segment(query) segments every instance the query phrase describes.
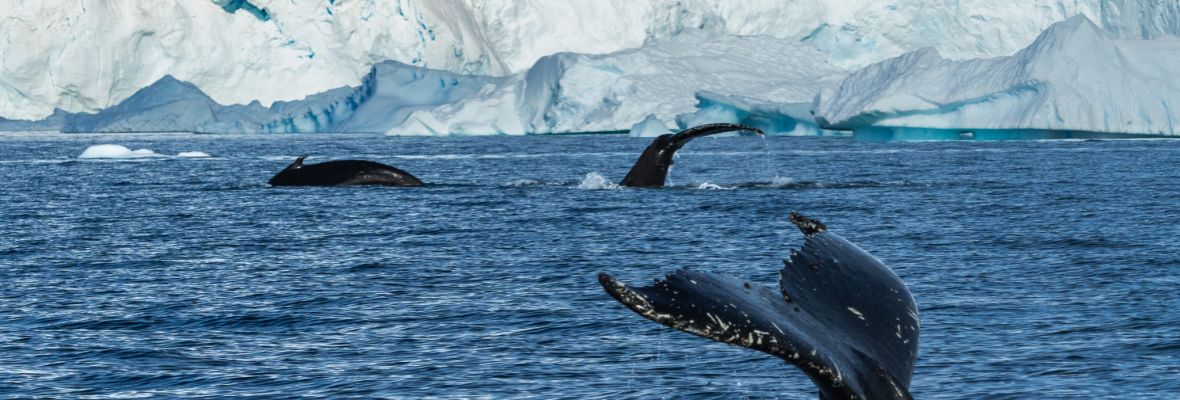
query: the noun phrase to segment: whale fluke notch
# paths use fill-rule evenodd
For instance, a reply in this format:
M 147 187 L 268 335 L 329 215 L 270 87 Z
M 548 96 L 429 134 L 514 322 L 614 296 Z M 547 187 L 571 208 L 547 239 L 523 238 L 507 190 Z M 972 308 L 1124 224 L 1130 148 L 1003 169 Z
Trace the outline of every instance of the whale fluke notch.
M 599 280 L 607 293 L 641 316 L 673 328 L 722 342 L 758 350 L 781 358 L 800 369 L 818 386 L 820 399 L 912 399 L 908 390 L 918 352 L 919 322 L 915 303 L 904 283 L 884 264 L 852 243 L 829 231 L 818 221 L 793 213 L 792 219 L 806 235 L 802 249 L 791 252 L 782 269 L 779 290 L 722 274 L 682 269 L 646 287 L 630 287 L 606 274 L 599 274 Z
M 416 177 L 407 172 L 391 166 L 366 160 L 338 160 L 315 164 L 304 164 L 303 162 L 307 155 L 302 155 L 268 181 L 271 186 L 340 186 L 363 185 L 406 186 L 422 186 L 423 182 Z
M 653 140 L 636 161 L 629 172 L 619 184 L 620 186 L 635 187 L 662 187 L 665 183 L 668 171 L 673 162 L 673 154 L 690 141 L 696 138 L 731 131 L 751 131 L 763 136 L 763 131 L 756 128 L 737 124 L 719 123 L 696 126 L 674 134 L 664 134 Z

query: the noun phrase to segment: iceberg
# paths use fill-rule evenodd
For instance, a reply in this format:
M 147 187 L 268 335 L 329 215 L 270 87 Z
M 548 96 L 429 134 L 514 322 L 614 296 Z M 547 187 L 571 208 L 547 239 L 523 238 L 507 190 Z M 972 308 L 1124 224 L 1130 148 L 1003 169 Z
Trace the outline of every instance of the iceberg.
M 545 57 L 560 53 L 604 54 L 634 48 L 696 29 L 713 35 L 768 36 L 815 47 L 824 61 L 851 70 L 923 47 L 933 47 L 954 60 L 1011 54 L 1053 23 L 1081 12 L 1118 37 L 1143 38 L 1180 33 L 1180 3 L 1173 1 L 1107 0 L 954 1 L 952 7 L 938 0 L 826 0 L 786 3 L 776 0 L 749 0 L 740 3 L 691 0 L 656 0 L 640 2 L 617 0 L 440 0 L 436 1 L 194 0 L 162 3 L 138 0 L 47 0 L 16 2 L 0 8 L 0 29 L 6 40 L 0 54 L 0 119 L 43 120 L 59 109 L 66 113 L 93 113 L 121 103 L 137 91 L 168 75 L 197 86 L 219 105 L 247 105 L 257 100 L 262 107 L 344 87 L 360 87 L 371 66 L 387 60 L 448 72 L 499 77 L 522 73 Z M 720 93 L 745 94 L 716 88 L 700 88 Z M 631 115 L 624 128 L 643 118 Z M 671 112 L 660 111 L 660 117 L 670 121 Z M 427 127 L 431 122 L 425 114 L 419 122 Z
M 850 75 L 837 88 L 823 90 L 813 103 L 816 120 L 822 128 L 854 131 L 857 136 L 876 138 L 954 139 L 959 138 L 983 139 L 1086 137 L 1109 135 L 1156 135 L 1175 136 L 1180 133 L 1180 78 L 1180 38 L 1166 36 L 1148 40 L 1115 38 L 1081 15 L 1051 26 L 1030 45 L 1010 56 L 987 59 L 945 60 L 935 49 L 923 49 L 867 67 Z
M 601 55 L 565 53 L 544 57 L 526 72 L 503 78 L 483 78 L 484 85 L 475 95 L 412 112 L 404 122 L 388 131 L 394 135 L 447 132 L 463 134 L 522 134 L 588 132 L 626 132 L 636 123 L 652 117 L 662 121 L 677 120 L 678 115 L 693 112 L 697 107 L 699 91 L 737 93 L 775 102 L 798 104 L 801 111 L 792 115 L 811 121 L 805 109 L 820 89 L 837 84 L 848 71 L 828 63 L 822 54 L 807 44 L 765 36 L 742 36 L 718 35 L 698 30 L 689 30 L 666 39 L 653 41 L 639 48 Z
M 489 76 L 464 74 L 418 67 L 390 61 L 386 61 L 373 67 L 358 92 L 363 92 L 365 96 L 358 96 L 355 104 L 350 104 L 349 117 L 331 125 L 324 131 L 354 133 L 385 133 L 395 127 L 404 125 L 417 111 L 444 107 L 464 99 L 481 99 L 503 79 Z M 437 124 L 415 119 L 406 129 L 418 135 L 428 134 L 445 135 L 452 132 Z
M 729 123 L 750 126 L 761 130 L 768 135 L 799 136 L 818 136 L 832 133 L 819 129 L 810 113 L 811 102 L 802 102 L 797 99 L 793 102 L 782 102 L 748 96 L 734 95 L 724 95 L 705 91 L 696 94 L 697 104 L 695 111 L 678 115 L 675 119 L 680 128 L 715 123 Z
M 632 126 L 628 133 L 630 137 L 657 137 L 661 135 L 673 133 L 668 127 L 667 124 L 654 115 L 649 115 L 644 120 Z
M 192 83 L 180 81 L 170 76 L 166 76 L 117 105 L 93 114 L 81 113 L 65 116 L 60 128 L 61 132 L 195 132 L 276 133 L 319 132 L 348 117 L 358 104 L 364 101 L 369 93 L 366 87 L 336 89 L 293 102 L 277 102 L 267 109 L 256 102 L 246 105 L 221 106 Z

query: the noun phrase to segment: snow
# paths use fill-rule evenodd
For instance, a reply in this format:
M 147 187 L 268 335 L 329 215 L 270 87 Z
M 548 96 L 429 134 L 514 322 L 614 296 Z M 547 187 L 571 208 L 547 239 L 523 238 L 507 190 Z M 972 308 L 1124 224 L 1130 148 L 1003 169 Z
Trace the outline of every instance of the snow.
M 82 159 L 121 159 L 140 158 L 163 157 L 163 155 L 158 154 L 151 150 L 147 149 L 142 149 L 132 150 L 125 146 L 112 144 L 103 144 L 99 145 L 94 145 L 87 148 L 78 157 Z
M 930 45 L 951 59 L 1007 55 L 1025 45 L 1049 25 L 1081 12 L 1119 37 L 1138 38 L 1180 33 L 1180 2 L 1128 0 L 1040 0 L 1018 1 L 970 0 L 843 0 L 801 1 L 757 0 L 730 2 L 707 0 L 581 0 L 559 1 L 537 0 L 346 0 L 194 0 L 163 2 L 133 0 L 18 1 L 0 8 L 0 119 L 41 120 L 58 109 L 70 113 L 93 113 L 121 103 L 140 89 L 169 75 L 198 87 L 218 104 L 270 106 L 277 101 L 292 101 L 336 88 L 360 87 L 371 66 L 387 60 L 456 73 L 502 77 L 526 71 L 543 57 L 568 52 L 603 54 L 636 47 L 696 29 L 712 35 L 767 36 L 817 48 L 826 62 L 850 70 Z M 503 131 L 562 131 L 562 125 L 550 128 L 529 119 L 524 127 L 502 126 Z M 413 122 L 425 128 L 446 122 L 424 114 Z M 467 116 L 456 110 L 455 119 L 488 121 L 488 117 Z M 482 112 L 511 105 L 495 103 L 473 108 Z M 778 60 L 783 65 L 798 62 L 797 57 Z M 646 113 L 628 120 L 624 128 L 642 119 Z M 659 111 L 659 117 L 669 121 L 671 111 Z M 745 93 L 703 88 L 728 95 Z
M 960 61 L 944 59 L 935 49 L 923 49 L 864 68 L 845 79 L 837 89 L 824 90 L 815 102 L 815 119 L 825 128 L 848 129 L 871 136 L 938 139 L 970 137 L 976 139 L 1019 137 L 1085 137 L 1087 133 L 1178 135 L 1180 119 L 1180 72 L 1180 38 L 1164 37 L 1148 40 L 1116 39 L 1080 15 L 1047 28 L 1032 44 L 1011 56 Z

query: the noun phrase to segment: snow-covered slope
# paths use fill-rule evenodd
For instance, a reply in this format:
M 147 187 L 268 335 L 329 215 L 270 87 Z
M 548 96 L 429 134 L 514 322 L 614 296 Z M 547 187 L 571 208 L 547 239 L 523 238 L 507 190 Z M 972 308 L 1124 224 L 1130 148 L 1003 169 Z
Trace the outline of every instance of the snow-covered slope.
M 933 49 L 921 50 L 864 68 L 845 79 L 838 89 L 824 91 L 815 102 L 816 119 L 821 126 L 855 130 L 876 127 L 925 128 L 947 130 L 1005 130 L 1022 129 L 1168 135 L 1180 135 L 1180 38 L 1166 37 L 1149 40 L 1115 39 L 1081 15 L 1050 27 L 1030 45 L 1012 56 L 962 61 L 945 60 Z
M 542 58 L 527 72 L 500 80 L 496 85 L 459 101 L 415 112 L 404 123 L 390 130 L 391 134 L 455 133 L 468 134 L 511 134 L 611 131 L 626 130 L 650 115 L 664 121 L 673 121 L 678 114 L 692 112 L 699 101 L 693 95 L 700 90 L 753 96 L 784 103 L 809 103 L 820 89 L 836 84 L 848 72 L 825 62 L 823 55 L 806 44 L 765 36 L 740 36 L 718 35 L 696 30 L 688 30 L 670 38 L 650 42 L 643 47 L 604 55 L 562 53 Z
M 1153 0 L 760 0 L 738 1 L 710 0 L 427 0 L 183 0 L 162 2 L 137 0 L 15 0 L 0 8 L 0 119 L 41 119 L 59 108 L 68 112 L 94 112 L 114 105 L 168 74 L 194 84 L 219 104 L 246 104 L 256 99 L 265 107 L 276 101 L 298 99 L 334 88 L 360 85 L 370 66 L 388 60 L 453 72 L 502 76 L 523 71 L 541 57 L 560 52 L 606 53 L 639 46 L 648 41 L 668 37 L 690 28 L 714 33 L 770 36 L 802 41 L 819 49 L 830 64 L 855 68 L 928 45 L 953 58 L 1006 55 L 1025 45 L 1052 23 L 1082 12 L 1111 32 L 1128 38 L 1180 33 L 1180 2 Z

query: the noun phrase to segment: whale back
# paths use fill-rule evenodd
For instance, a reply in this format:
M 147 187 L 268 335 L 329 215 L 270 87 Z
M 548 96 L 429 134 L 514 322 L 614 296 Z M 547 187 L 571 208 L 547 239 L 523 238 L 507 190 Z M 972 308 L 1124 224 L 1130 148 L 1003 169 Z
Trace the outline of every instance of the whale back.
M 719 341 L 750 348 L 777 356 L 802 370 L 819 388 L 821 399 L 911 399 L 908 389 L 917 355 L 919 327 L 916 307 L 905 284 L 881 262 L 850 242 L 826 230 L 822 229 L 804 230 L 806 237 L 803 247 L 788 258 L 782 270 L 779 290 L 722 274 L 684 270 L 677 271 L 647 287 L 630 287 L 604 274 L 599 277 L 604 289 L 616 299 L 640 315 L 670 327 Z M 804 228 L 800 219 L 796 224 Z
M 338 160 L 315 164 L 302 164 L 305 156 L 301 156 L 293 163 L 270 179 L 269 184 L 273 186 L 339 186 L 362 185 L 411 186 L 422 186 L 423 182 L 409 173 L 394 167 L 370 161 L 360 160 Z

